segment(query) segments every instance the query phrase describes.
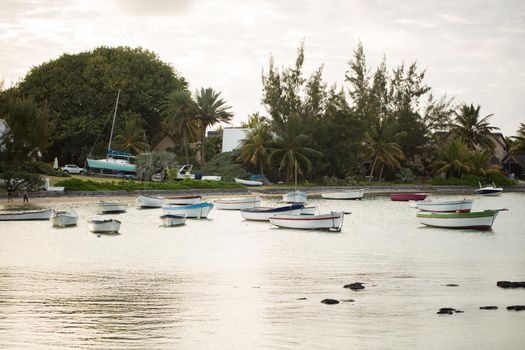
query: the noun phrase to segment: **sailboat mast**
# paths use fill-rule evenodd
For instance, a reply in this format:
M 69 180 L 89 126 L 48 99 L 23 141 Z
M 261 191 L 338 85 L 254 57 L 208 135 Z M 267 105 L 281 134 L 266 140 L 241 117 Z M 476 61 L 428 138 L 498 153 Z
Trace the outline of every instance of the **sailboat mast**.
M 109 140 L 108 149 L 108 153 L 109 153 L 111 149 L 111 145 L 113 134 L 115 122 L 117 111 L 118 104 L 120 92 L 120 90 L 119 88 L 115 106 L 113 119 L 111 131 Z
M 297 191 L 297 161 L 296 159 L 294 163 L 295 167 L 295 186 L 294 190 Z

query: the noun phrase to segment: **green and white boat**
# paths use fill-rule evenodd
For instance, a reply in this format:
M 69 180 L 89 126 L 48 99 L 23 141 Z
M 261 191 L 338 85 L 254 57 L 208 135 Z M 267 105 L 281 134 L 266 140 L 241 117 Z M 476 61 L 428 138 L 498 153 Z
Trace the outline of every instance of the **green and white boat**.
M 417 213 L 417 218 L 420 223 L 429 226 L 447 228 L 490 230 L 496 217 L 500 211 L 505 211 L 508 209 L 496 209 L 492 210 L 486 210 L 478 212 L 467 212 L 443 213 L 421 212 Z
M 119 89 L 115 106 L 112 125 L 109 142 L 106 157 L 105 159 L 90 159 L 88 155 L 87 162 L 90 172 L 104 174 L 113 174 L 121 176 L 134 175 L 136 174 L 136 165 L 130 162 L 136 158 L 135 156 L 129 153 L 116 151 L 111 148 L 112 141 L 120 93 Z

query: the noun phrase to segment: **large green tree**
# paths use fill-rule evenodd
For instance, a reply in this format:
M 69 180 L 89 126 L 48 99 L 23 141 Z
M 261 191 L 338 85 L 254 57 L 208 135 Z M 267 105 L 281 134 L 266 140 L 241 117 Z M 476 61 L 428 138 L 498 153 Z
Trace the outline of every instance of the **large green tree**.
M 451 132 L 458 137 L 472 150 L 477 146 L 486 149 L 493 150 L 495 146 L 490 134 L 500 128 L 491 126 L 488 119 L 494 114 L 490 114 L 483 117 L 480 116 L 480 106 L 478 106 L 463 104 L 460 108 L 458 112 L 455 112 L 455 118 L 454 122 L 451 126 Z
M 510 150 L 509 150 L 511 154 L 521 153 L 525 153 L 525 125 L 524 123 L 520 123 L 520 127 L 517 131 L 517 135 L 513 137 L 513 141 Z
M 444 147 L 439 151 L 438 160 L 433 162 L 433 167 L 437 174 L 444 174 L 447 176 L 461 177 L 462 175 L 471 172 L 471 166 L 469 150 L 464 142 L 460 139 L 456 137 L 450 139 Z
M 259 169 L 260 174 L 264 174 L 264 165 L 268 164 L 273 140 L 271 133 L 269 124 L 265 122 L 261 122 L 252 129 L 252 130 L 241 143 L 240 152 L 237 160 L 255 167 Z
M 117 92 L 121 89 L 117 118 L 117 125 L 123 125 L 122 113 L 129 110 L 141 116 L 149 140 L 154 139 L 160 128 L 160 106 L 162 101 L 169 92 L 186 87 L 188 83 L 170 65 L 162 62 L 155 53 L 141 48 L 117 47 L 99 47 L 92 51 L 75 54 L 65 54 L 58 58 L 32 68 L 22 81 L 6 93 L 10 95 L 21 96 L 32 96 L 39 105 L 47 104 L 51 113 L 53 122 L 56 127 L 53 137 L 53 145 L 43 156 L 49 160 L 58 155 L 61 162 L 80 162 L 88 153 L 100 134 L 99 140 L 108 140 L 110 131 L 107 120 L 111 118 Z M 95 148 L 95 153 L 103 155 L 106 148 L 105 142 L 99 141 Z
M 163 118 L 162 125 L 166 133 L 172 137 L 180 140 L 180 145 L 185 157 L 185 162 L 189 163 L 188 143 L 195 139 L 198 133 L 199 123 L 196 117 L 196 105 L 190 93 L 187 89 L 179 89 L 170 93 L 163 102 L 161 106 L 161 114 Z
M 199 121 L 201 133 L 201 163 L 204 164 L 206 163 L 205 145 L 206 141 L 206 130 L 208 126 L 223 122 L 228 123 L 234 115 L 230 112 L 231 107 L 220 97 L 221 93 L 216 91 L 211 88 L 202 88 L 196 91 L 194 98 L 195 104 L 195 118 Z

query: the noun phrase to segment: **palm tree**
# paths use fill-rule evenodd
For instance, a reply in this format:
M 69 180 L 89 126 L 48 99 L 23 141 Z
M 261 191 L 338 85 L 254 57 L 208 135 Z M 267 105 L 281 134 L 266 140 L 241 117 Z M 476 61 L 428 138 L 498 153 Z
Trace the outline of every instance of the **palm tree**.
M 195 92 L 195 107 L 196 105 L 195 116 L 200 123 L 201 137 L 201 160 L 202 164 L 205 164 L 205 148 L 204 148 L 206 136 L 206 131 L 207 127 L 217 123 L 224 122 L 228 123 L 234 115 L 229 111 L 231 107 L 227 105 L 225 101 L 220 98 L 220 92 L 216 92 L 211 88 L 206 89 L 202 88 Z
M 124 125 L 114 139 L 114 144 L 118 146 L 121 150 L 137 154 L 149 148 L 149 146 L 145 141 L 145 133 L 144 129 L 140 126 L 140 122 L 138 117 L 134 116 L 128 119 L 127 119 Z
M 509 151 L 509 153 L 513 154 L 520 153 L 525 153 L 525 124 L 520 122 L 520 126 L 517 132 L 517 136 L 512 137 L 514 140 L 511 147 Z
M 269 158 L 269 162 L 277 158 L 279 165 L 279 170 L 286 169 L 286 181 L 289 183 L 297 163 L 297 170 L 300 174 L 304 174 L 303 169 L 310 173 L 312 166 L 310 158 L 322 155 L 322 153 L 307 146 L 311 141 L 310 137 L 303 133 L 303 126 L 300 118 L 290 118 L 286 124 L 276 130 L 276 134 L 273 142 L 272 151 Z
M 453 176 L 455 175 L 459 177 L 461 174 L 470 172 L 470 165 L 469 152 L 467 147 L 459 138 L 452 138 L 441 151 L 439 155 L 439 160 L 433 162 L 432 166 L 434 167 L 436 173 L 439 174 L 445 173 L 447 175 Z
M 162 124 L 167 134 L 173 137 L 179 137 L 181 141 L 181 148 L 184 152 L 186 163 L 189 163 L 188 146 L 189 142 L 196 137 L 197 133 L 198 123 L 197 119 L 195 118 L 196 106 L 189 91 L 181 88 L 170 93 L 161 106 L 161 115 L 163 118 Z
M 253 129 L 241 143 L 240 153 L 237 160 L 254 165 L 259 167 L 260 171 L 260 174 L 264 174 L 263 169 L 263 165 L 267 163 L 270 155 L 273 138 L 271 134 L 269 125 L 266 123 L 260 123 Z
M 455 117 L 455 122 L 451 126 L 451 132 L 462 140 L 470 149 L 474 149 L 478 146 L 487 149 L 493 150 L 495 146 L 491 138 L 491 132 L 500 129 L 490 125 L 488 119 L 494 114 L 489 114 L 482 118 L 480 116 L 480 106 L 474 107 L 473 103 L 470 106 L 465 104 L 460 107 L 459 113 L 454 111 Z
M 406 132 L 396 132 L 395 125 L 391 118 L 378 118 L 372 125 L 369 131 L 366 132 L 363 140 L 365 152 L 365 157 L 372 160 L 372 162 L 369 176 L 372 178 L 378 164 L 382 164 L 379 179 L 380 182 L 381 180 L 383 169 L 385 165 L 389 168 L 399 168 L 400 166 L 399 160 L 403 160 L 405 158 L 402 150 L 399 144 L 394 142 Z
M 502 168 L 499 165 L 495 164 L 490 165 L 490 160 L 492 156 L 490 152 L 486 150 L 476 150 L 471 153 L 470 166 L 470 172 L 476 175 L 483 176 L 499 174 Z

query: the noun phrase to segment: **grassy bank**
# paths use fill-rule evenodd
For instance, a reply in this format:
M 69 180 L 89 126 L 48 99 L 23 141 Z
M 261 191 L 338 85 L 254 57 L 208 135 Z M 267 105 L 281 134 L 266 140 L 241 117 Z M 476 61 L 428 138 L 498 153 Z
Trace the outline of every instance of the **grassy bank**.
M 106 181 L 99 181 L 87 180 L 76 178 L 56 182 L 55 186 L 64 186 L 66 191 L 117 191 L 158 190 L 173 190 L 196 189 L 235 189 L 242 188 L 239 184 L 220 181 L 194 180 L 187 180 L 171 182 L 140 182 L 125 180 L 127 181 L 116 181 L 112 180 Z

